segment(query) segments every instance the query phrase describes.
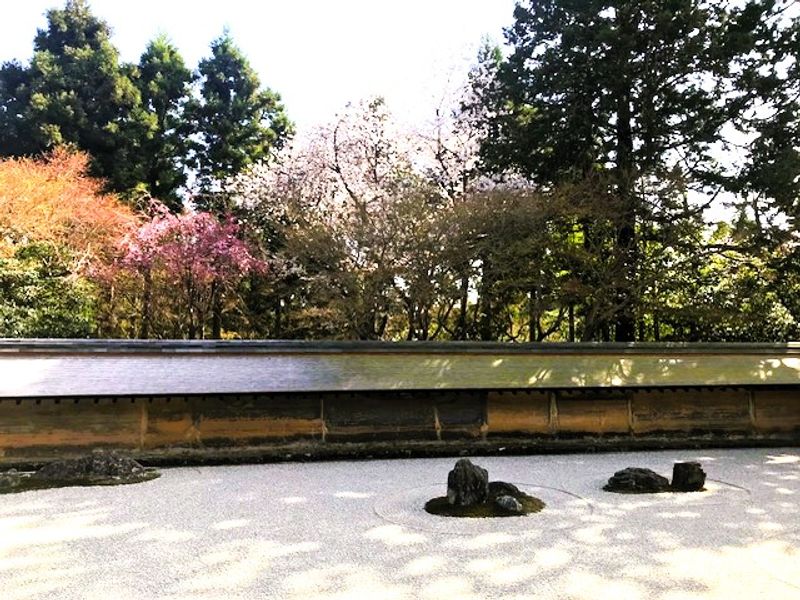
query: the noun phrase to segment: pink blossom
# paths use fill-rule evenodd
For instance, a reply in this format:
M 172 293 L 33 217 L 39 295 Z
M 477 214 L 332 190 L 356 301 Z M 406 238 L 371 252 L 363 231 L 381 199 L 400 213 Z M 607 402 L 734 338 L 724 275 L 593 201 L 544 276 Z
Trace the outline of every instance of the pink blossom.
M 155 268 L 163 269 L 168 275 L 176 279 L 192 278 L 196 284 L 205 284 L 214 280 L 227 282 L 252 272 L 264 272 L 266 265 L 263 261 L 255 257 L 249 246 L 238 237 L 239 227 L 234 219 L 228 218 L 221 222 L 208 212 L 188 212 L 178 215 L 172 214 L 161 203 L 154 203 L 150 220 L 128 235 L 121 242 L 122 256 L 121 267 L 140 272 Z
M 226 290 L 248 273 L 266 273 L 266 263 L 255 256 L 248 244 L 239 238 L 239 224 L 230 216 L 221 222 L 209 212 L 187 212 L 177 215 L 170 213 L 161 203 L 152 203 L 150 219 L 124 237 L 120 243 L 120 258 L 116 266 L 122 270 L 136 273 L 143 278 L 142 323 L 149 323 L 151 316 L 150 298 L 158 293 L 154 282 L 171 287 L 166 294 L 178 294 L 179 300 L 174 308 L 181 314 L 189 338 L 204 334 L 204 324 L 213 303 L 219 302 Z M 143 331 L 150 330 L 143 324 Z

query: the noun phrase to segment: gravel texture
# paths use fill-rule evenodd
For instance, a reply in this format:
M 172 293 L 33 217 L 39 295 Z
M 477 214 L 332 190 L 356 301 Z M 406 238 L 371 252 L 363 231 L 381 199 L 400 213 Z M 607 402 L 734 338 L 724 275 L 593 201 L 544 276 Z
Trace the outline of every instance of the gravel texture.
M 193 599 L 369 599 L 454 598 L 627 600 L 631 599 L 800 599 L 800 448 L 779 449 L 678 451 L 613 454 L 473 458 L 475 463 L 488 469 L 491 480 L 506 480 L 547 502 L 542 513 L 507 519 L 454 519 L 429 515 L 421 508 L 427 498 L 446 493 L 446 477 L 455 459 L 430 459 L 165 469 L 161 478 L 134 486 L 52 489 L 0 497 L 0 598 L 7 600 L 48 598 L 92 600 Z M 627 466 L 648 467 L 668 477 L 676 460 L 699 460 L 708 474 L 707 492 L 634 496 L 606 493 L 601 488 L 611 474 Z

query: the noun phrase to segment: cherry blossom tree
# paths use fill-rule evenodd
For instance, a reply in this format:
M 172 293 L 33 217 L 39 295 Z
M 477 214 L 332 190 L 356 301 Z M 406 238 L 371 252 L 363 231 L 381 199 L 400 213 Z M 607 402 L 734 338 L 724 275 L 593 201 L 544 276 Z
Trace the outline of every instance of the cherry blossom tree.
M 254 249 L 240 238 L 240 226 L 232 217 L 220 221 L 208 212 L 185 212 L 176 216 L 160 203 L 152 203 L 150 219 L 122 239 L 119 267 L 140 276 L 143 286 L 141 312 L 141 337 L 150 337 L 153 323 L 153 298 L 156 292 L 175 297 L 182 331 L 191 339 L 204 336 L 210 309 L 216 298 L 221 297 L 241 278 L 249 273 L 265 271 L 265 263 L 257 257 Z
M 426 338 L 429 327 L 392 316 L 424 313 L 418 320 L 426 322 L 438 290 L 440 270 L 429 262 L 442 243 L 435 218 L 444 197 L 425 175 L 425 169 L 414 161 L 419 155 L 419 140 L 400 129 L 380 97 L 347 106 L 331 124 L 317 129 L 271 163 L 259 165 L 228 182 L 227 191 L 249 220 L 258 221 L 263 244 L 271 249 L 271 259 L 286 266 L 287 279 L 295 282 L 294 288 L 285 286 L 275 305 L 275 312 L 291 307 L 295 323 L 291 335 L 375 339 L 405 336 Z M 424 249 L 413 246 L 408 233 L 414 232 L 413 240 L 424 238 Z M 415 298 L 424 291 L 425 301 Z

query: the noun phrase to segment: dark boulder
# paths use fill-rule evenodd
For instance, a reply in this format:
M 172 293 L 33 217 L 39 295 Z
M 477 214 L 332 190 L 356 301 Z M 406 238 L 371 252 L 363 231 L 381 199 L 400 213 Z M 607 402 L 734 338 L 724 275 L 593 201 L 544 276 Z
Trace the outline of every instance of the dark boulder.
M 450 505 L 459 506 L 471 506 L 483 503 L 487 500 L 489 492 L 488 471 L 476 465 L 467 459 L 459 459 L 456 463 L 454 469 L 449 472 L 447 483 L 447 500 Z
M 706 478 L 706 474 L 702 469 L 700 463 L 696 462 L 676 462 L 673 467 L 673 475 L 671 487 L 674 491 L 685 492 L 703 491 Z
M 615 473 L 609 480 L 603 489 L 607 491 L 621 493 L 653 493 L 670 491 L 670 484 L 667 478 L 660 475 L 649 469 L 629 467 Z

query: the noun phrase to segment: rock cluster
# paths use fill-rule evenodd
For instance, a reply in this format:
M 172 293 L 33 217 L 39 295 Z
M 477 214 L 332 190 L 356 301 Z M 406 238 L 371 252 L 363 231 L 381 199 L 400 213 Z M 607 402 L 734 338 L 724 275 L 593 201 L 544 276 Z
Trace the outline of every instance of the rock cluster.
M 45 465 L 35 472 L 17 472 L 12 469 L 0 475 L 0 494 L 55 487 L 129 484 L 152 480 L 160 475 L 157 471 L 146 468 L 131 458 L 111 453 L 96 453 L 84 457 L 54 461 Z
M 694 462 L 676 462 L 673 467 L 673 478 L 671 483 L 667 478 L 660 475 L 649 469 L 631 467 L 615 472 L 603 489 L 607 491 L 621 493 L 655 493 L 672 491 L 679 492 L 692 492 L 704 490 L 706 474 L 702 469 L 700 463 Z
M 127 479 L 136 478 L 145 473 L 146 469 L 136 461 L 128 457 L 111 454 L 99 453 L 73 459 L 68 459 L 56 461 L 46 464 L 30 477 L 35 480 L 62 481 L 102 479 Z
M 13 491 L 18 488 L 21 482 L 21 478 L 16 469 L 11 469 L 3 473 L 0 473 L 0 493 Z
M 517 497 L 521 492 L 514 484 L 501 481 L 493 481 L 489 483 L 489 495 L 492 497 L 499 497 L 505 495 Z
M 501 510 L 511 513 L 522 513 L 522 506 L 518 500 L 512 496 L 506 495 L 495 497 L 494 502 L 495 506 Z
M 469 459 L 459 459 L 453 470 L 448 473 L 448 480 L 447 499 L 449 504 L 460 507 L 470 507 L 491 502 L 497 510 L 510 514 L 523 512 L 523 507 L 515 497 L 521 494 L 520 490 L 512 484 L 500 481 L 489 482 L 487 470 L 474 464 Z
M 474 464 L 469 459 L 460 459 L 449 473 L 447 480 L 447 496 L 435 498 L 427 502 L 425 508 L 429 513 L 445 516 L 478 517 L 516 516 L 540 511 L 545 505 L 540 500 L 526 494 L 510 483 L 499 481 L 489 481 L 487 470 Z

